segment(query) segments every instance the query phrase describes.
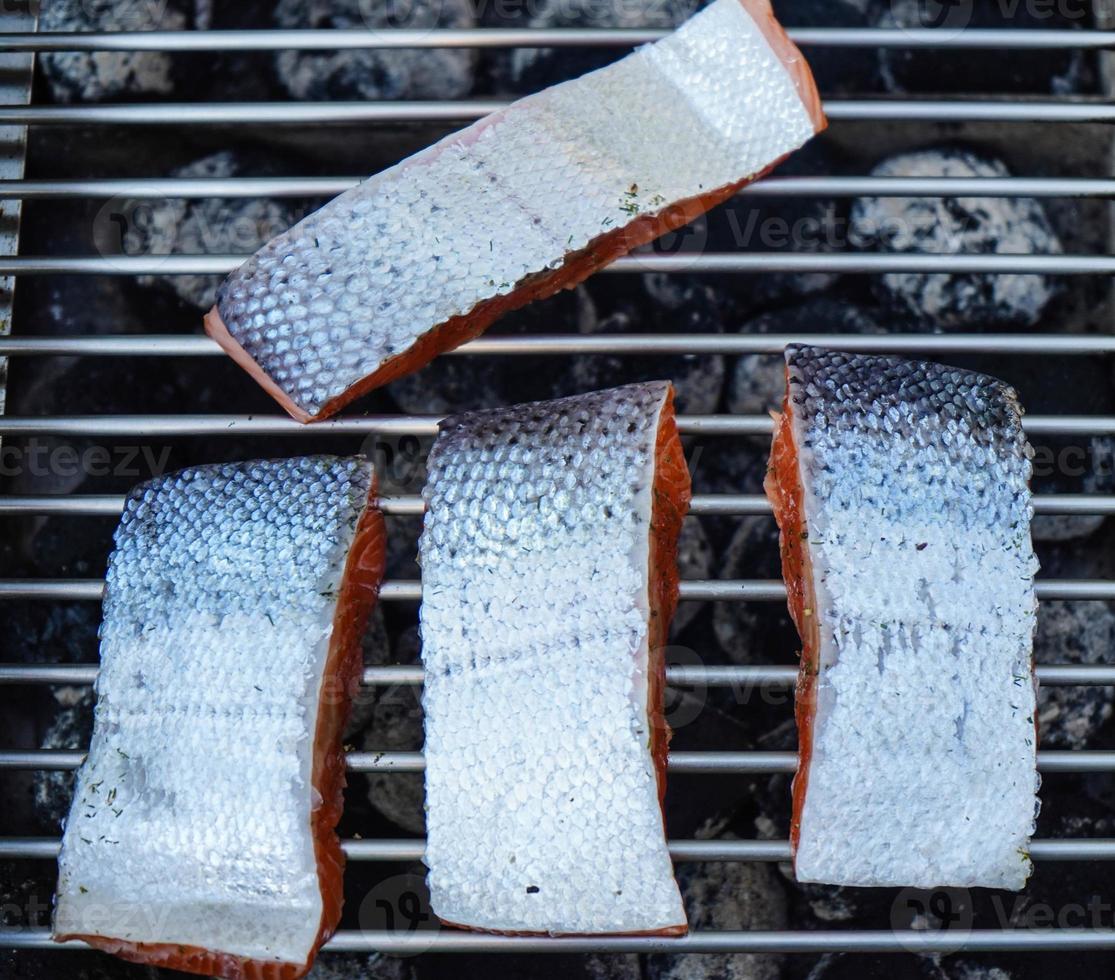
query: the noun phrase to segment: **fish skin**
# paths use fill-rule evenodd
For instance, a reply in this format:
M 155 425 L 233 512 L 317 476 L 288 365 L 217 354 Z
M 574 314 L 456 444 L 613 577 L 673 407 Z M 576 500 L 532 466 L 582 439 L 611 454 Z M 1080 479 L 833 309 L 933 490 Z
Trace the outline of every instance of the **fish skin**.
M 316 951 L 340 920 L 343 857 L 335 831 L 342 805 L 344 762 L 341 734 L 362 665 L 359 640 L 378 593 L 385 559 L 384 519 L 372 502 L 375 473 L 364 459 L 321 456 L 197 467 L 151 480 L 128 495 L 106 579 L 94 732 L 88 757 L 79 770 L 59 861 L 54 938 L 77 938 L 132 961 L 241 980 L 293 980 L 309 971 Z
M 1032 662 L 1036 608 L 1034 578 L 1038 565 L 1031 542 L 1030 448 L 1023 433 L 1018 395 L 997 379 L 945 366 L 793 346 L 786 351 L 788 390 L 776 430 L 766 488 L 778 520 L 790 609 L 804 642 L 796 702 L 800 747 L 791 837 L 798 880 L 841 885 L 1022 888 L 1030 872 L 1029 844 L 1037 812 L 1035 681 Z
M 663 642 L 677 596 L 676 541 L 689 500 L 689 478 L 673 418 L 671 385 L 656 382 L 445 419 L 430 457 L 421 543 L 427 830 L 426 857 L 433 912 L 445 923 L 475 930 L 517 934 L 682 934 L 688 928 L 665 839 L 661 803 L 669 728 L 663 714 Z
M 573 286 L 620 255 L 690 221 L 769 169 L 826 125 L 805 60 L 775 22 L 768 0 L 717 0 L 672 34 L 598 71 L 515 102 L 346 192 L 265 246 L 225 281 L 205 322 L 208 333 L 300 422 L 326 417 L 366 391 L 419 368 L 438 354 L 471 339 L 509 310 Z

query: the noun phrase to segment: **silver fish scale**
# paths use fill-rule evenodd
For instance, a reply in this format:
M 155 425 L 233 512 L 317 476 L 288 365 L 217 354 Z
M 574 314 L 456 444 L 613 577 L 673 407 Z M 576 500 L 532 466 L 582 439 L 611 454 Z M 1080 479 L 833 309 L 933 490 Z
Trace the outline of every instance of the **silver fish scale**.
M 814 736 L 796 863 L 799 879 L 853 885 L 1022 887 L 1031 869 L 1027 851 L 1037 811 L 1035 700 L 1032 653 L 1036 606 L 1033 582 L 1037 564 L 1030 538 L 1030 450 L 1021 428 L 1021 411 L 1015 391 L 991 377 L 938 365 L 796 347 L 787 351 L 795 439 L 802 480 L 821 643 Z
M 310 779 L 319 694 L 344 563 L 371 486 L 372 468 L 365 460 L 318 457 L 197 467 L 147 482 L 131 492 L 117 531 L 107 577 L 94 731 L 88 758 L 80 769 L 60 856 L 55 931 L 60 934 L 94 934 L 137 942 L 181 944 L 263 960 L 304 963 L 314 943 L 322 909 L 310 822 L 314 791 Z
M 509 294 L 528 276 L 559 267 L 570 253 L 644 215 L 753 176 L 809 139 L 815 128 L 785 68 L 738 0 L 717 0 L 670 36 L 601 70 L 521 100 L 348 191 L 264 247 L 220 287 L 217 309 L 233 337 L 294 402 L 311 415 L 438 325 L 494 297 Z
M 429 880 L 434 912 L 446 921 L 488 930 L 573 933 L 653 931 L 685 923 L 665 839 L 649 742 L 648 695 L 648 560 L 656 436 L 669 385 L 661 382 L 446 419 L 431 454 L 421 543 L 426 781 Z

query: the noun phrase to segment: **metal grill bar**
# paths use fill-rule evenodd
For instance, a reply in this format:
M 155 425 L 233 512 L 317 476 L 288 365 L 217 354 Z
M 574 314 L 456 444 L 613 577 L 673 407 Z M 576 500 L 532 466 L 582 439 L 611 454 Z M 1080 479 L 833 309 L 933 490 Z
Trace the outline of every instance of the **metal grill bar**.
M 57 495 L 32 496 L 0 495 L 0 516 L 24 515 L 28 514 L 62 516 L 116 516 L 121 513 L 125 499 L 123 495 Z M 1115 495 L 1085 494 L 1046 494 L 1033 497 L 1034 512 L 1040 514 L 1115 515 Z M 765 496 L 745 494 L 694 495 L 689 510 L 690 514 L 706 516 L 771 515 L 771 505 Z M 417 495 L 379 499 L 376 503 L 382 512 L 391 516 L 420 516 L 424 511 L 423 501 Z
M 601 274 L 689 273 L 694 274 L 735 274 L 769 272 L 831 272 L 849 274 L 910 273 L 971 274 L 1115 275 L 1115 256 L 1103 255 L 1007 254 L 851 253 L 767 252 L 739 252 L 735 253 L 680 253 L 673 255 L 641 253 L 626 256 L 599 270 Z M 248 255 L 170 254 L 145 256 L 0 256 L 0 275 L 218 275 L 230 273 L 242 264 Z
M 183 52 L 374 49 L 385 48 L 629 47 L 657 40 L 669 33 L 663 30 L 623 28 L 526 28 L 414 29 L 398 28 L 382 30 L 338 29 L 181 31 L 151 30 L 128 32 L 64 32 L 16 33 L 0 36 L 0 52 L 89 51 L 150 51 Z M 793 41 L 811 47 L 930 48 L 934 49 L 1097 50 L 1115 48 L 1115 31 L 1071 30 L 966 29 L 958 32 L 928 28 L 891 29 L 879 28 L 787 28 Z
M 876 335 L 804 334 L 636 334 L 614 335 L 551 334 L 484 337 L 445 353 L 449 355 L 517 356 L 606 354 L 634 356 L 671 354 L 780 355 L 788 344 L 808 344 L 864 353 L 1075 355 L 1115 354 L 1115 334 L 993 334 Z M 102 336 L 0 337 L 0 356 L 218 356 L 224 353 L 217 343 L 204 335 L 106 335 Z
M 789 840 L 731 840 L 678 839 L 669 841 L 670 854 L 675 862 L 778 862 L 792 860 L 791 847 Z M 1045 862 L 1091 861 L 1115 861 L 1115 839 L 1097 838 L 1072 839 L 1039 839 L 1031 841 L 1030 855 L 1034 860 Z M 342 848 L 348 860 L 366 862 L 422 861 L 426 843 L 420 839 L 389 839 L 367 840 L 346 839 L 342 841 Z M 0 859 L 49 860 L 57 858 L 62 841 L 54 838 L 0 838 Z
M 0 435 L 124 436 L 138 438 L 164 438 L 208 435 L 328 436 L 333 435 L 436 435 L 439 418 L 435 416 L 374 415 L 335 418 L 307 425 L 283 416 L 217 415 L 182 415 L 0 416 Z M 715 436 L 770 435 L 773 423 L 769 417 L 754 415 L 691 415 L 677 417 L 681 434 Z M 1024 416 L 1023 425 L 1028 435 L 1115 435 L 1115 416 L 1035 416 Z
M 946 955 L 963 952 L 1115 950 L 1115 929 L 1009 929 L 921 931 L 912 930 L 720 931 L 698 931 L 681 938 L 637 937 L 522 937 L 498 936 L 444 929 L 435 934 L 341 930 L 322 946 L 325 951 L 360 953 L 381 952 L 394 955 L 415 955 L 421 953 L 707 953 L 792 953 L 797 954 L 844 953 L 909 953 Z M 47 929 L 0 929 L 0 947 L 45 950 L 81 950 L 89 948 L 80 941 L 54 944 Z
M 668 769 L 671 774 L 707 775 L 722 774 L 761 774 L 794 773 L 797 768 L 797 753 L 768 751 L 707 751 L 703 752 L 674 752 L 669 755 Z M 0 750 L 0 770 L 68 771 L 79 767 L 86 753 L 81 750 L 36 749 L 32 750 Z M 1115 751 L 1102 750 L 1082 751 L 1038 751 L 1038 769 L 1045 773 L 1098 773 L 1115 772 Z M 346 759 L 346 768 L 352 772 L 402 772 L 415 773 L 424 771 L 424 758 L 421 752 L 385 752 L 349 752 Z
M 1009 177 L 1005 178 L 786 176 L 773 176 L 744 187 L 737 196 L 762 198 L 796 196 L 858 197 L 955 196 L 1006 197 L 1018 196 L 1063 198 L 1115 196 L 1115 179 Z M 332 197 L 360 184 L 362 177 L 230 177 L 226 178 L 112 178 L 37 180 L 0 180 L 0 199 L 145 198 L 177 198 Z
M 785 584 L 780 580 L 738 579 L 726 580 L 693 580 L 680 582 L 680 600 L 731 601 L 783 601 L 786 597 Z M 101 600 L 105 583 L 99 579 L 2 579 L 0 583 L 0 601 L 22 599 Z M 1091 579 L 1058 579 L 1036 581 L 1035 590 L 1038 600 L 1066 600 L 1115 601 L 1115 581 Z M 385 581 L 380 590 L 381 601 L 419 601 L 421 597 L 421 582 L 414 580 Z
M 283 102 L 149 103 L 55 106 L 0 106 L 0 125 L 63 125 L 70 126 L 135 125 L 151 126 L 232 125 L 288 126 L 431 122 L 468 122 L 508 106 L 508 100 L 470 99 L 454 101 L 334 102 Z M 1010 122 L 1043 123 L 1115 123 L 1115 104 L 1106 101 L 940 100 L 878 99 L 868 100 L 845 99 L 825 101 L 823 110 L 831 121 Z
M 797 679 L 798 667 L 785 665 L 711 665 L 707 666 L 669 665 L 666 670 L 667 682 L 674 686 L 721 688 L 792 687 Z M 0 664 L 0 685 L 46 684 L 51 685 L 90 685 L 95 682 L 99 669 L 97 664 Z M 1036 671 L 1040 684 L 1047 687 L 1087 686 L 1115 686 L 1115 665 L 1060 664 L 1056 665 L 1037 665 Z M 362 684 L 366 686 L 420 686 L 423 682 L 423 669 L 419 666 L 405 664 L 363 668 Z

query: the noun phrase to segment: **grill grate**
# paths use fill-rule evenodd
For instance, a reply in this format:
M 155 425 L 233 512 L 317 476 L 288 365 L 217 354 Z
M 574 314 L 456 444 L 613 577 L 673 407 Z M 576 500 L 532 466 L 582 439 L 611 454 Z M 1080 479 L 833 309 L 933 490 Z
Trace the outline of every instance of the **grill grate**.
M 738 952 L 781 953 L 1089 950 L 1115 948 L 1115 929 L 1031 929 L 954 931 L 820 930 L 805 932 L 696 932 L 680 940 L 646 937 L 538 939 L 444 931 L 435 936 L 342 930 L 325 949 L 352 952 Z M 628 47 L 661 37 L 656 30 L 399 30 L 234 31 L 0 35 L 0 53 L 63 51 L 138 51 L 199 52 L 392 48 Z M 474 341 L 455 353 L 470 355 L 534 355 L 777 354 L 790 341 L 815 341 L 857 351 L 1088 356 L 1115 354 L 1115 336 L 1019 334 L 924 336 L 780 335 L 492 336 Z M 0 105 L 0 126 L 302 126 L 462 122 L 501 108 L 501 100 L 475 99 L 455 102 L 333 103 L 212 103 L 45 106 Z M 913 255 L 751 253 L 627 257 L 605 271 L 614 273 L 901 272 L 1033 273 L 1047 275 L 1115 274 L 1115 255 Z M 117 435 L 141 438 L 208 435 L 433 434 L 437 419 L 417 416 L 344 417 L 308 429 L 283 417 L 186 415 L 0 417 L 0 435 Z M 1115 198 L 1115 180 L 1091 177 L 903 178 L 825 176 L 772 178 L 743 191 L 746 196 L 938 196 Z M 131 197 L 299 197 L 336 195 L 357 182 L 355 177 L 171 179 L 124 178 L 0 181 L 0 201 Z M 1093 124 L 1115 122 L 1115 103 L 1096 99 L 829 100 L 824 107 L 832 122 L 941 122 Z M 802 46 L 960 50 L 1115 50 L 1115 31 L 977 30 L 959 31 L 809 28 L 789 32 Z M 2 255 L 0 276 L 192 274 L 225 273 L 240 264 L 240 255 L 126 257 Z M 1 356 L 206 357 L 221 353 L 205 336 L 0 337 Z M 796 767 L 795 753 L 722 751 L 671 754 L 670 772 L 708 775 L 789 773 Z M 790 843 L 777 840 L 672 840 L 671 852 L 676 861 L 787 861 Z M 796 667 L 768 666 L 670 667 L 670 685 L 791 687 Z M 120 495 L 0 497 L 0 515 L 113 516 L 123 507 Z M 681 598 L 717 601 L 783 601 L 786 591 L 779 580 L 684 581 Z M 100 600 L 101 580 L 0 580 L 0 600 Z M 0 665 L 0 685 L 90 685 L 96 680 L 96 665 Z M 1115 838 L 1034 840 L 1033 857 L 1040 861 L 1115 861 Z M 756 416 L 689 416 L 678 420 L 682 433 L 724 436 L 768 434 L 771 420 Z M 1045 773 L 1115 773 L 1115 751 L 1042 751 L 1038 763 Z M 1028 416 L 1026 430 L 1033 435 L 1115 435 L 1115 417 Z M 81 751 L 0 749 L 0 770 L 67 770 L 81 764 Z M 1115 686 L 1115 667 L 1065 664 L 1038 667 L 1040 682 L 1050 686 Z M 1035 497 L 1035 511 L 1044 514 L 1115 514 L 1115 495 L 1054 494 Z M 345 840 L 350 861 L 420 860 L 422 840 Z M 1037 585 L 1040 599 L 1115 600 L 1115 581 L 1044 579 Z M 352 752 L 347 759 L 350 771 L 420 772 L 424 763 L 419 752 Z M 765 515 L 770 506 L 758 495 L 696 496 L 692 512 L 709 515 Z M 0 859 L 54 860 L 60 843 L 54 838 L 2 838 Z M 58 950 L 45 929 L 0 930 L 0 948 Z M 365 686 L 419 685 L 420 667 L 367 667 Z M 386 602 L 419 599 L 419 582 L 394 581 L 382 589 Z M 418 515 L 422 508 L 418 497 L 392 497 L 381 502 L 387 514 Z

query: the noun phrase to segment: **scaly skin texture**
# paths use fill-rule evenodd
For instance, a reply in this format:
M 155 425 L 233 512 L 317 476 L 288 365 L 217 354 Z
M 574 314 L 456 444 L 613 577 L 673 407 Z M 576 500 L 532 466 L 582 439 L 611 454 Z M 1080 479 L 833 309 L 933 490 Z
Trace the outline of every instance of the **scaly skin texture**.
M 445 419 L 431 455 L 422 540 L 424 699 L 426 714 L 427 858 L 434 914 L 449 925 L 503 934 L 682 934 L 687 927 L 666 844 L 661 803 L 669 732 L 663 713 L 664 642 L 677 597 L 676 546 L 689 498 L 689 479 L 676 429 L 669 384 L 659 382 Z
M 794 783 L 791 837 L 798 879 L 843 885 L 1021 888 L 1030 870 L 1028 847 L 1037 807 L 1035 684 L 1032 657 L 1037 564 L 1030 539 L 1029 455 L 1016 393 L 993 378 L 938 365 L 796 347 L 787 350 L 787 395 L 776 425 L 766 489 L 778 521 L 789 606 L 803 642 L 796 711 L 799 728 L 799 769 Z
M 331 628 L 316 697 L 317 703 L 309 773 L 316 804 L 307 809 L 321 907 L 316 934 L 301 960 L 262 959 L 189 943 L 134 941 L 109 935 L 59 930 L 55 938 L 60 941 L 74 938 L 130 961 L 237 980 L 294 980 L 308 972 L 319 947 L 334 931 L 341 915 L 343 858 L 335 828 L 341 814 L 345 774 L 342 734 L 362 668 L 360 639 L 377 596 L 384 569 L 386 546 L 383 517 L 374 506 L 374 481 L 369 464 L 323 458 L 211 467 L 163 478 L 171 488 L 151 491 L 152 483 L 136 491 L 128 506 L 128 529 L 118 532 L 118 549 L 133 535 L 145 536 L 164 549 L 175 549 L 175 485 L 197 498 L 188 477 L 195 476 L 211 485 L 212 520 L 238 525 L 261 514 L 252 503 L 260 503 L 267 514 L 260 519 L 280 524 L 289 520 L 281 512 L 312 502 L 315 484 L 319 494 L 360 494 L 344 505 L 337 496 L 336 517 L 310 524 L 319 542 L 348 550 L 334 553 L 340 575 L 335 587 Z M 206 554 L 200 541 L 188 549 L 213 569 L 225 568 L 235 581 L 236 566 L 257 568 L 269 558 L 249 545 L 247 551 L 219 550 Z M 111 602 L 106 602 L 106 623 L 116 614 L 113 610 L 130 601 L 132 555 L 143 565 L 146 545 L 141 544 L 113 562 L 121 570 L 110 574 Z M 193 592 L 198 608 L 206 608 L 206 585 L 190 583 L 188 570 L 170 575 L 177 601 Z M 279 550 L 273 557 L 280 578 L 284 562 L 297 561 L 297 555 L 283 553 L 284 531 L 273 539 Z M 131 801 L 123 790 L 111 800 L 122 808 L 142 803 L 142 791 Z M 244 597 L 244 604 L 268 610 L 270 599 L 262 595 Z M 282 491 L 268 503 L 267 496 L 270 486 L 287 486 L 291 499 L 282 501 Z M 279 617 L 275 611 L 262 613 L 260 634 Z M 237 657 L 238 634 L 229 636 L 229 657 Z M 308 480 L 309 497 L 296 493 L 298 479 Z M 234 528 L 213 536 L 225 541 L 237 538 Z M 153 772 L 151 752 L 144 750 L 144 768 Z M 72 895 L 75 884 L 66 878 L 59 888 Z M 110 667 L 117 648 L 110 645 L 104 662 Z M 306 642 L 313 643 L 313 623 L 306 622 Z M 252 739 L 250 718 L 243 727 L 242 738 Z M 127 850 L 130 840 L 122 832 L 119 844 Z M 134 756 L 116 745 L 121 759 Z M 210 749 L 218 754 L 227 748 L 215 743 Z M 263 635 L 246 640 L 267 644 Z M 147 793 L 159 793 L 157 786 L 148 785 Z M 71 825 L 81 818 L 76 812 L 71 815 Z M 249 482 L 243 482 L 243 474 L 251 471 Z M 82 894 L 90 891 L 78 883 Z M 130 900 L 120 893 L 119 902 Z
M 264 247 L 222 285 L 205 329 L 297 420 L 323 419 L 367 391 L 417 369 L 437 355 L 474 337 L 507 311 L 576 284 L 625 253 L 688 222 L 767 171 L 825 125 L 817 92 L 803 58 L 776 23 L 766 0 L 717 0 L 668 37 L 594 73 L 518 101 L 345 193 Z

